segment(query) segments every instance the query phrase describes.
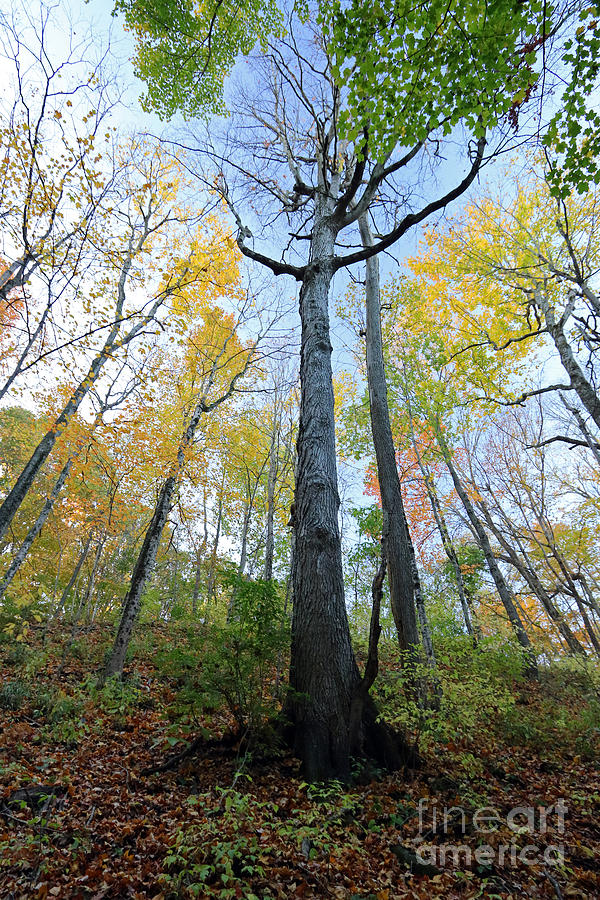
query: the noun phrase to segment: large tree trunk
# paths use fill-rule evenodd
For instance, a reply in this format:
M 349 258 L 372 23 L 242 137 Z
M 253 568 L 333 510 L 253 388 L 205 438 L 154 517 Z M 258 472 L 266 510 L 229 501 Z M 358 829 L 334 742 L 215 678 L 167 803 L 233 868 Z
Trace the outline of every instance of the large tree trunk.
M 524 627 L 515 603 L 513 595 L 500 569 L 492 549 L 486 532 L 471 500 L 460 479 L 452 460 L 452 455 L 439 427 L 436 427 L 436 437 L 456 491 L 460 499 L 486 559 L 487 565 L 496 587 L 497 591 L 519 643 L 523 649 L 523 653 L 527 674 L 531 677 L 537 677 L 537 663 L 531 642 Z
M 334 778 L 348 779 L 350 769 L 350 715 L 353 696 L 360 679 L 351 644 L 345 601 L 338 516 L 339 500 L 337 485 L 334 410 L 328 306 L 328 294 L 333 271 L 331 263 L 334 253 L 335 230 L 330 220 L 318 209 L 312 233 L 311 262 L 300 290 L 300 312 L 302 328 L 300 379 L 301 393 L 295 509 L 296 536 L 290 678 L 291 693 L 287 711 L 294 727 L 296 751 L 302 761 L 305 777 L 316 781 Z
M 381 330 L 379 264 L 377 257 L 373 255 L 366 263 L 366 360 L 371 424 L 383 513 L 383 538 L 386 549 L 391 608 L 401 649 L 409 651 L 416 660 L 419 656 L 419 637 L 415 604 L 417 600 L 424 647 L 428 660 L 434 665 L 434 653 L 421 592 L 415 553 L 406 518 L 397 467 L 395 450 L 390 422 Z M 365 216 L 359 220 L 362 241 L 364 246 L 372 246 L 373 240 Z

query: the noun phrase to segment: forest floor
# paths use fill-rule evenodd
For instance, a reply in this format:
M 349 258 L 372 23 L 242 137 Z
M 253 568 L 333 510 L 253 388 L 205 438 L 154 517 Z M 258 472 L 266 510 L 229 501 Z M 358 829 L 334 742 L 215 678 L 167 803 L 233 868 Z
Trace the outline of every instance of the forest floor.
M 492 724 L 466 739 L 431 743 L 418 770 L 385 774 L 375 772 L 353 785 L 308 786 L 299 775 L 297 761 L 284 753 L 243 757 L 239 745 L 211 741 L 227 732 L 232 723 L 223 709 L 183 716 L 177 681 L 156 667 L 153 648 L 168 637 L 160 625 L 146 633 L 146 649 L 131 666 L 124 688 L 95 689 L 90 676 L 96 670 L 110 634 L 106 628 L 92 630 L 58 675 L 60 634 L 52 632 L 46 651 L 31 632 L 27 646 L 13 642 L 0 645 L 0 897 L 6 900 L 21 898 L 153 898 L 163 900 L 180 897 L 263 898 L 493 898 L 600 898 L 600 767 L 597 753 L 600 731 L 592 726 L 585 742 L 567 746 L 560 724 L 579 715 L 577 691 L 565 692 L 548 678 L 539 685 L 515 685 L 517 720 L 540 721 L 540 710 L 552 710 L 546 735 L 522 728 L 519 740 L 505 738 Z M 171 770 L 147 775 L 201 732 L 207 743 Z

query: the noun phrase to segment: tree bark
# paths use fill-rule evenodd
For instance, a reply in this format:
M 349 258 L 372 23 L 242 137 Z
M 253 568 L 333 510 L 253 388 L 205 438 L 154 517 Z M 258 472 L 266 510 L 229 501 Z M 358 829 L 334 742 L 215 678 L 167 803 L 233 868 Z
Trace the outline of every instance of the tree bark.
M 360 677 L 352 649 L 345 602 L 338 515 L 339 499 L 337 484 L 334 411 L 328 302 L 329 289 L 332 276 L 336 229 L 323 208 L 326 199 L 320 199 L 317 204 L 311 244 L 311 260 L 300 290 L 300 313 L 302 326 L 300 375 L 301 391 L 296 492 L 296 535 L 290 677 L 291 692 L 287 711 L 294 727 L 295 749 L 302 762 L 305 776 L 310 780 L 347 779 L 350 773 L 350 715 L 353 696 Z
M 379 267 L 378 258 L 374 256 L 367 260 L 365 293 L 366 311 L 366 361 L 371 425 L 383 513 L 383 539 L 386 549 L 391 607 L 400 647 L 418 661 L 420 644 L 415 607 L 416 596 L 421 597 L 415 554 L 406 519 L 396 461 L 396 455 L 390 423 L 381 329 Z M 433 648 L 423 605 L 421 599 L 420 608 L 423 641 L 427 657 L 434 664 Z M 373 246 L 373 240 L 366 217 L 362 216 L 359 221 L 362 242 L 365 247 Z

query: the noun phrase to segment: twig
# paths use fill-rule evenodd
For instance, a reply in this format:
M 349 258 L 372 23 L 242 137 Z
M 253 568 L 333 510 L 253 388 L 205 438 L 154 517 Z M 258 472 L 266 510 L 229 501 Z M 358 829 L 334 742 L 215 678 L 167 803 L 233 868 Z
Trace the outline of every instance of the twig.
M 548 880 L 552 886 L 556 895 L 557 900 L 564 900 L 562 892 L 558 883 L 555 877 L 546 869 L 544 869 L 543 873 Z

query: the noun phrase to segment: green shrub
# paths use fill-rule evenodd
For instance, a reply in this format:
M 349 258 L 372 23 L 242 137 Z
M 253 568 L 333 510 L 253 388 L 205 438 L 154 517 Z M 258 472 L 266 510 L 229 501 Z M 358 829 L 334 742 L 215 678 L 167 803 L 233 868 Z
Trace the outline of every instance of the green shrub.
M 424 749 L 433 742 L 458 742 L 471 740 L 480 729 L 496 722 L 511 710 L 515 702 L 512 679 L 520 674 L 521 656 L 510 646 L 495 646 L 487 641 L 476 649 L 468 635 L 447 630 L 442 641 L 439 634 L 436 646 L 437 676 L 441 690 L 441 701 L 438 709 L 423 707 L 411 687 L 415 680 L 426 684 L 431 678 L 431 672 L 426 665 L 384 670 L 374 687 L 374 695 L 379 701 L 382 719 L 395 728 L 412 733 L 419 746 Z
M 266 721 L 278 710 L 278 703 L 271 690 L 277 660 L 287 648 L 289 640 L 289 623 L 283 612 L 283 603 L 277 584 L 273 581 L 251 581 L 230 576 L 229 584 L 232 594 L 232 622 L 207 626 L 201 630 L 188 629 L 186 644 L 158 654 L 158 666 L 165 672 L 178 678 L 181 684 L 174 712 L 175 716 L 215 709 L 225 705 L 233 716 L 239 729 L 258 736 Z
M 100 686 L 96 678 L 91 678 L 86 682 L 85 687 L 91 699 L 103 712 L 112 717 L 122 720 L 144 701 L 145 696 L 141 688 L 141 683 L 138 676 L 134 675 L 126 679 L 122 679 L 117 676 L 108 679 Z
M 224 790 L 216 788 L 220 797 L 217 807 L 211 794 L 189 798 L 190 806 L 202 806 L 203 820 L 177 832 L 173 847 L 165 859 L 165 867 L 168 871 L 161 876 L 161 880 L 176 897 L 203 897 L 208 886 L 213 888 L 211 894 L 226 900 L 230 898 L 243 898 L 247 900 L 259 900 L 258 896 L 248 887 L 247 882 L 253 878 L 265 876 L 261 861 L 261 850 L 256 829 L 266 810 L 275 806 L 266 802 L 259 802 L 233 789 Z
M 345 823 L 349 814 L 353 817 L 357 799 L 346 792 L 338 781 L 327 784 L 315 785 L 299 784 L 299 791 L 305 791 L 309 802 L 303 797 L 298 808 L 288 802 L 283 812 L 275 802 L 259 800 L 234 788 L 222 789 L 189 798 L 191 825 L 177 832 L 170 852 L 165 859 L 165 871 L 159 880 L 167 889 L 166 896 L 171 900 L 177 898 L 215 896 L 225 900 L 240 898 L 247 900 L 263 900 L 276 895 L 264 884 L 265 864 L 273 865 L 273 854 L 291 861 L 296 857 L 307 859 L 328 859 L 330 854 L 346 848 L 348 837 Z M 355 846 L 356 855 L 368 854 L 366 849 Z
M 0 707 L 6 710 L 16 711 L 20 709 L 29 697 L 29 686 L 24 682 L 20 680 L 15 680 L 3 684 L 0 688 Z

